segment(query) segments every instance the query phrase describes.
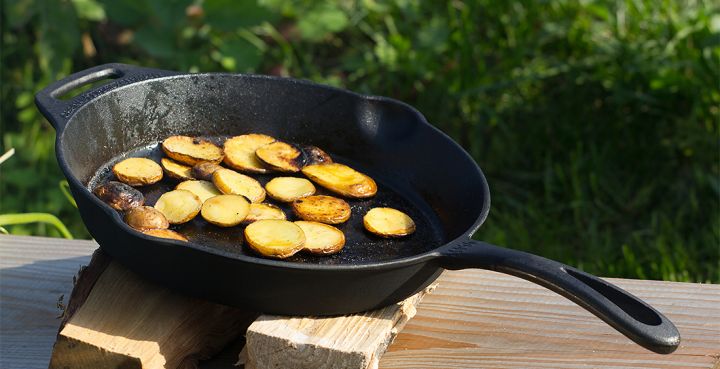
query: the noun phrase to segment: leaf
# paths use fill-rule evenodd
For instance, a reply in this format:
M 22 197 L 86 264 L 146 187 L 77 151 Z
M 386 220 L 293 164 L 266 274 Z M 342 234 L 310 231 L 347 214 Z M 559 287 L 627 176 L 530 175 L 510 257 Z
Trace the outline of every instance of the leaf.
M 168 32 L 151 25 L 142 25 L 134 35 L 133 41 L 149 54 L 161 58 L 166 58 L 166 59 L 174 57 L 177 51 L 175 35 L 173 32 Z
M 266 8 L 260 5 L 256 1 L 246 0 L 207 0 L 203 5 L 205 12 L 205 17 L 206 23 L 219 30 L 226 31 L 233 31 L 241 28 L 259 25 L 265 22 L 273 22 L 277 19 L 277 15 Z
M 329 34 L 341 31 L 347 27 L 349 20 L 346 14 L 336 6 L 331 4 L 323 4 L 311 10 L 304 15 L 300 15 L 300 19 L 298 23 L 298 28 L 303 38 L 312 41 L 318 41 L 324 38 Z
M 7 0 L 3 2 L 2 6 L 5 13 L 4 21 L 8 21 L 9 25 L 9 28 L 15 28 L 20 27 L 23 25 L 37 13 L 38 6 L 34 0 L 14 0 L 16 1 Z
M 116 0 L 100 0 L 100 2 L 104 8 L 109 19 L 118 24 L 124 26 L 129 27 L 137 25 L 147 18 L 147 16 L 150 11 L 149 2 L 144 0 L 124 0 L 120 1 Z
M 101 4 L 94 0 L 72 0 L 73 3 L 78 16 L 80 19 L 84 19 L 92 21 L 101 21 L 106 19 L 106 15 L 105 10 Z
M 258 49 L 255 45 L 244 39 L 239 38 L 237 39 L 227 41 L 220 46 L 219 50 L 223 56 L 223 60 L 221 62 L 226 69 L 236 71 L 241 71 L 245 72 L 250 71 L 254 71 L 257 67 L 262 59 L 262 51 Z M 229 57 L 232 61 L 225 59 Z
M 40 26 L 40 36 L 37 43 L 40 53 L 40 65 L 45 71 L 49 72 L 52 79 L 56 79 L 60 73 L 65 74 L 70 68 L 71 58 L 74 53 L 80 46 L 80 33 L 75 10 L 71 3 L 58 1 L 47 1 L 41 9 L 40 14 L 41 21 Z

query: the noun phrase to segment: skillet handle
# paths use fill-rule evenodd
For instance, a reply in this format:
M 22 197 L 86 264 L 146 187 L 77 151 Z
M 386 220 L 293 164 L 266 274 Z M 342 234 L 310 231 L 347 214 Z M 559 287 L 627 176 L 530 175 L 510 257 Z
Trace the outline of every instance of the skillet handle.
M 140 67 L 117 63 L 110 63 L 97 66 L 72 74 L 47 86 L 47 87 L 36 93 L 35 102 L 40 111 L 51 123 L 57 132 L 61 132 L 70 117 L 81 107 L 99 95 L 125 85 L 149 79 L 180 74 L 176 72 Z M 113 79 L 109 83 L 90 89 L 70 99 L 62 100 L 59 97 L 75 89 L 87 84 L 105 79 Z
M 441 252 L 440 264 L 443 268 L 452 270 L 470 268 L 486 269 L 516 276 L 545 287 L 569 299 L 595 315 L 638 344 L 656 353 L 669 354 L 676 350 L 680 343 L 680 335 L 674 324 L 663 315 L 635 296 L 599 278 L 567 265 L 529 253 L 505 248 L 474 240 L 466 240 L 445 248 Z

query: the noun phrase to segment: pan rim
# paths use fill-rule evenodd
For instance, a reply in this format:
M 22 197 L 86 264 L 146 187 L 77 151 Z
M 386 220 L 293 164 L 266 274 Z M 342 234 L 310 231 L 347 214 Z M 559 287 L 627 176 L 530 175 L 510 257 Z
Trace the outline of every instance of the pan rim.
M 231 260 L 261 265 L 274 268 L 297 270 L 328 271 L 347 271 L 376 270 L 398 268 L 425 262 L 439 258 L 443 251 L 460 242 L 466 241 L 479 229 L 488 216 L 491 202 L 489 185 L 482 170 L 469 153 L 445 133 L 430 123 L 419 110 L 405 102 L 386 96 L 360 94 L 351 90 L 327 85 L 304 79 L 256 74 L 232 73 L 182 73 L 172 75 L 147 79 L 120 86 L 102 93 L 85 102 L 68 117 L 63 130 L 56 135 L 55 146 L 56 156 L 63 174 L 74 186 L 82 189 L 82 195 L 90 199 L 91 203 L 104 211 L 122 231 L 149 242 L 169 246 L 189 248 Z M 328 90 L 349 95 L 360 100 L 390 103 L 409 110 L 420 124 L 451 143 L 454 149 L 460 151 L 474 166 L 475 173 L 481 180 L 481 191 L 484 199 L 481 210 L 471 226 L 459 236 L 433 249 L 414 255 L 378 262 L 355 264 L 338 264 L 334 265 L 291 262 L 245 255 L 208 247 L 199 243 L 156 238 L 144 234 L 133 229 L 123 222 L 121 214 L 94 196 L 89 190 L 71 171 L 62 150 L 65 144 L 65 129 L 72 124 L 77 114 L 97 100 L 113 92 L 133 87 L 149 81 L 160 81 L 184 78 L 189 77 L 218 77 L 245 78 L 276 81 L 282 83 L 289 83 Z

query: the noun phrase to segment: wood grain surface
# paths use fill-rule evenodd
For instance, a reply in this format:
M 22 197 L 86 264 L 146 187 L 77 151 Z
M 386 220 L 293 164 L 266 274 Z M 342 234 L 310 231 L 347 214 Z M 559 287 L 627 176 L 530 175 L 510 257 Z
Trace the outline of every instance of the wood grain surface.
M 439 286 L 420 303 L 417 314 L 405 327 L 380 361 L 380 368 L 694 368 L 720 368 L 720 285 L 614 279 L 610 280 L 646 301 L 668 316 L 678 326 L 683 339 L 681 347 L 672 355 L 658 355 L 642 349 L 587 312 L 559 296 L 523 280 L 488 271 L 465 270 L 444 273 L 439 280 Z M 0 236 L 0 369 L 25 369 L 46 368 L 59 321 L 55 302 L 61 294 L 68 294 L 72 286 L 72 277 L 97 246 L 93 241 L 72 241 L 30 237 Z M 215 360 L 212 369 L 232 368 L 232 355 L 228 355 L 227 366 Z

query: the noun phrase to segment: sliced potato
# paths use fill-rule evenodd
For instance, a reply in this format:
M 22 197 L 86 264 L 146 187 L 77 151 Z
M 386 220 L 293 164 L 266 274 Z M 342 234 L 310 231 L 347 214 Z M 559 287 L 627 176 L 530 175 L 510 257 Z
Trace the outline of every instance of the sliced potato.
M 268 182 L 265 187 L 268 195 L 273 199 L 284 202 L 291 202 L 303 197 L 313 195 L 316 191 L 314 186 L 308 179 L 293 177 L 276 177 Z
M 163 238 L 178 240 L 188 242 L 187 238 L 177 232 L 167 229 L 148 229 L 141 231 L 142 233 L 156 237 Z
M 215 163 L 207 162 L 201 162 L 194 165 L 191 170 L 191 174 L 194 178 L 208 181 L 212 181 L 212 174 L 217 170 L 223 167 Z
M 212 197 L 217 196 L 222 194 L 216 187 L 213 183 L 208 181 L 202 180 L 192 180 L 188 181 L 184 181 L 180 183 L 175 188 L 189 191 L 196 195 L 203 203 L 208 199 Z
M 257 149 L 255 153 L 259 159 L 273 169 L 284 172 L 298 172 L 301 170 L 303 163 L 303 157 L 301 151 L 295 147 L 287 143 L 279 141 L 274 142 L 263 146 Z
M 157 163 L 152 160 L 145 158 L 129 158 L 124 160 L 123 160 L 113 166 L 112 170 L 115 175 L 120 181 L 132 186 L 141 186 L 155 183 L 161 180 L 163 176 L 163 170 Z
M 297 200 L 292 203 L 292 207 L 297 216 L 304 220 L 313 221 L 330 224 L 337 224 L 345 222 L 350 218 L 351 212 L 349 204 L 345 201 L 336 197 L 317 195 L 302 198 Z
M 242 223 L 248 224 L 259 220 L 268 219 L 285 220 L 286 216 L 282 209 L 272 204 L 262 203 L 251 203 L 249 207 L 249 213 Z
M 154 207 L 162 213 L 167 219 L 170 224 L 179 224 L 187 222 L 193 219 L 201 210 L 202 202 L 198 196 L 187 190 L 181 189 L 177 189 L 165 193 L 158 199 Z
M 126 212 L 124 219 L 125 221 L 130 227 L 141 230 L 146 229 L 166 229 L 169 227 L 169 223 L 163 213 L 152 207 L 148 206 L 139 206 Z
M 229 139 L 224 143 L 224 155 L 225 153 L 224 163 L 230 167 L 237 170 L 256 173 L 266 173 L 268 170 L 263 163 L 259 160 L 255 154 L 256 150 L 261 147 L 275 141 L 273 137 L 261 134 L 248 134 L 246 135 L 236 136 Z
M 162 148 L 167 156 L 177 161 L 191 166 L 204 161 L 215 163 L 222 161 L 224 155 L 222 149 L 211 142 L 203 139 L 186 136 L 171 136 L 163 141 Z
M 265 199 L 266 195 L 265 191 L 258 181 L 252 178 L 229 169 L 222 168 L 213 173 L 213 182 L 222 193 L 229 194 L 240 195 L 244 196 L 254 203 L 262 202 Z
M 96 196 L 116 210 L 124 211 L 143 205 L 145 200 L 143 194 L 138 190 L 124 183 L 114 181 L 111 181 L 93 188 L 93 192 Z
M 416 227 L 414 221 L 405 213 L 392 208 L 382 207 L 374 208 L 367 212 L 363 219 L 363 224 L 368 231 L 382 237 L 399 237 L 411 234 L 415 231 Z
M 305 235 L 306 239 L 303 249 L 314 254 L 333 254 L 341 251 L 345 243 L 345 237 L 343 232 L 333 226 L 321 223 L 309 221 L 298 221 L 293 222 L 302 229 Z
M 188 180 L 194 178 L 191 174 L 191 167 L 176 162 L 170 159 L 166 158 L 161 158 L 161 165 L 163 169 L 165 174 L 169 177 L 176 179 L 183 180 Z
M 286 258 L 293 255 L 302 249 L 305 241 L 305 236 L 301 228 L 292 222 L 285 220 L 269 220 L 259 220 L 247 226 L 244 232 L 247 243 L 253 250 L 262 255 L 277 258 Z
M 374 196 L 377 192 L 377 186 L 374 180 L 370 177 L 345 165 L 337 163 L 329 163 L 329 164 L 307 165 L 301 171 L 314 182 L 331 191 L 347 197 L 356 198 L 365 198 Z
M 215 225 L 223 227 L 231 227 L 239 224 L 245 219 L 249 212 L 249 202 L 243 196 L 237 195 L 219 195 L 208 199 L 202 204 L 201 215 L 207 221 Z
M 305 165 L 324 164 L 329 163 L 333 163 L 332 159 L 326 152 L 319 148 L 311 145 L 307 145 L 302 147 L 301 152 L 302 150 L 305 160 Z

